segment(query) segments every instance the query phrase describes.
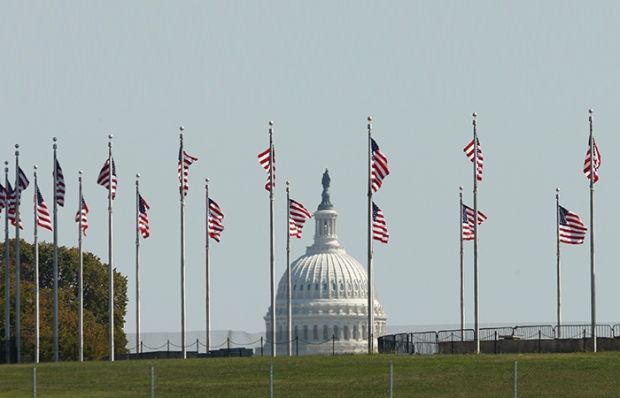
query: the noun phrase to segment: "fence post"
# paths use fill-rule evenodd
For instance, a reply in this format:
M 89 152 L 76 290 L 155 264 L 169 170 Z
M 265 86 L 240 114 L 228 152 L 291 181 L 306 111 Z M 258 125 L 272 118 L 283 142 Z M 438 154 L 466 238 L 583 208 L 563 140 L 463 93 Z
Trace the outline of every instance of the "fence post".
M 332 355 L 335 356 L 335 334 L 333 334 L 332 337 Z
M 513 366 L 513 398 L 517 398 L 517 374 L 518 376 L 517 369 L 517 361 L 514 361 Z
M 198 358 L 199 350 L 199 340 L 197 337 L 196 342 L 196 355 Z
M 542 352 L 541 343 L 541 330 L 539 330 L 538 333 L 538 349 L 539 353 Z
M 586 352 L 586 329 L 583 329 L 583 351 Z
M 299 356 L 299 345 L 298 343 L 299 339 L 297 335 L 295 336 L 296 352 L 296 356 Z
M 262 358 L 263 354 L 263 338 L 262 335 L 260 339 L 261 343 L 261 347 L 260 349 L 261 355 Z
M 155 370 L 154 365 L 151 365 L 150 368 L 150 396 L 151 398 L 155 398 Z
M 269 388 L 270 398 L 273 398 L 273 365 L 274 364 L 270 363 L 269 372 Z
M 143 341 L 140 341 L 140 353 L 139 357 L 141 357 L 143 352 L 144 352 L 143 345 Z
M 32 377 L 32 390 L 33 398 L 36 398 L 37 394 L 37 371 L 36 366 L 33 366 Z
M 497 354 L 498 352 L 497 346 L 498 342 L 497 330 L 495 330 L 494 333 L 494 353 Z
M 390 361 L 389 368 L 389 388 L 388 390 L 389 394 L 389 398 L 393 398 L 393 363 L 394 362 Z
M 230 337 L 227 337 L 227 350 L 230 350 Z M 230 351 L 229 354 L 230 356 Z
M 169 359 L 170 355 L 170 341 L 168 338 L 167 343 L 167 356 Z

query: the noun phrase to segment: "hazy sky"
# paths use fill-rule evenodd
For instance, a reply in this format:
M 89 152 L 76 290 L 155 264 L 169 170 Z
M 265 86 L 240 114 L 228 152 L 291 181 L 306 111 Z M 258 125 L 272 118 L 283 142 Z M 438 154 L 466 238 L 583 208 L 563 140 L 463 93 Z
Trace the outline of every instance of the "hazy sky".
M 385 214 L 392 236 L 389 245 L 375 245 L 376 292 L 392 324 L 458 324 L 459 185 L 464 185 L 466 202 L 471 204 L 472 168 L 461 149 L 471 138 L 471 112 L 479 112 L 479 134 L 485 157 L 485 176 L 479 187 L 479 207 L 489 218 L 480 229 L 480 319 L 482 323 L 555 322 L 555 186 L 561 187 L 562 203 L 588 221 L 588 182 L 581 171 L 587 146 L 587 108 L 595 108 L 595 132 L 603 159 L 596 191 L 598 320 L 618 323 L 617 287 L 620 276 L 615 228 L 620 221 L 613 204 L 619 195 L 620 157 L 619 120 L 620 58 L 618 51 L 620 4 L 616 2 L 373 1 L 101 1 L 39 2 L 5 1 L 0 4 L 0 123 L 5 159 L 13 162 L 13 144 L 21 144 L 21 166 L 30 173 L 34 164 L 39 164 L 42 193 L 51 205 L 52 136 L 59 137 L 59 157 L 67 182 L 67 205 L 60 212 L 59 243 L 76 246 L 77 171 L 85 170 L 84 195 L 90 206 L 90 228 L 84 246 L 107 262 L 106 192 L 95 180 L 107 154 L 107 133 L 114 133 L 114 154 L 119 182 L 115 211 L 115 266 L 130 279 L 126 331 L 134 332 L 134 174 L 140 171 L 143 195 L 150 204 L 151 237 L 142 244 L 142 319 L 144 332 L 180 330 L 179 212 L 177 172 L 178 126 L 186 126 L 186 150 L 200 159 L 190 169 L 190 190 L 187 200 L 187 294 L 188 330 L 204 329 L 204 177 L 211 178 L 210 193 L 226 213 L 222 243 L 212 245 L 212 320 L 214 329 L 264 330 L 263 318 L 269 303 L 268 195 L 263 187 L 266 177 L 255 156 L 268 146 L 267 122 L 274 119 L 277 156 L 276 233 L 278 280 L 285 268 L 285 179 L 292 180 L 293 197 L 314 210 L 320 201 L 322 171 L 330 168 L 332 200 L 340 214 L 338 231 L 341 244 L 366 265 L 366 115 L 374 115 L 374 136 L 389 160 L 392 172 L 374 198 Z M 569 323 L 590 320 L 589 250 L 587 245 L 562 247 L 564 319 Z M 466 320 L 473 322 L 472 245 L 466 244 Z M 301 255 L 312 241 L 313 220 L 306 228 L 302 241 L 293 241 L 293 257 Z M 25 238 L 32 240 L 31 203 L 24 200 Z M 51 233 L 40 232 L 43 240 L 52 240 Z

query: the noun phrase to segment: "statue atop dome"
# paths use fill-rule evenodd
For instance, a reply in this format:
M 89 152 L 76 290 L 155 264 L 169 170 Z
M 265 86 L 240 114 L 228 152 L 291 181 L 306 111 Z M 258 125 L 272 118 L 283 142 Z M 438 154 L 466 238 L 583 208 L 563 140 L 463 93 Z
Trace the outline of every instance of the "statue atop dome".
M 328 172 L 328 169 L 326 169 L 323 175 L 322 180 L 323 191 L 322 192 L 322 200 L 317 210 L 329 210 L 333 209 L 333 204 L 331 203 L 329 190 L 331 179 Z

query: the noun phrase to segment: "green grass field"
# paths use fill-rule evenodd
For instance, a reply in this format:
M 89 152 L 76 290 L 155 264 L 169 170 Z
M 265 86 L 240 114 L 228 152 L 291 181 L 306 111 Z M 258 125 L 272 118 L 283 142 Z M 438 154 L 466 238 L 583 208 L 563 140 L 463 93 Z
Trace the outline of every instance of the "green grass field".
M 394 397 L 512 397 L 512 363 L 518 360 L 518 397 L 620 397 L 620 352 L 590 354 L 470 355 L 407 356 L 367 355 L 324 357 L 277 358 L 273 361 L 275 397 L 387 397 L 389 363 L 394 362 Z M 150 365 L 156 368 L 156 397 L 268 397 L 270 358 L 249 358 L 225 358 L 178 360 L 134 361 L 41 364 L 37 367 L 38 397 L 148 397 Z M 0 397 L 32 397 L 32 365 L 2 365 L 0 369 Z

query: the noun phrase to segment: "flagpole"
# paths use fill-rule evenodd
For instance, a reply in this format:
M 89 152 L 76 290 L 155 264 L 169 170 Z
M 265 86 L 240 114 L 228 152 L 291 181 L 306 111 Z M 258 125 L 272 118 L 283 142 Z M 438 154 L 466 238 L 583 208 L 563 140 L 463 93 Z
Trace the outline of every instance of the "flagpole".
M 274 121 L 269 121 L 269 144 L 270 150 L 269 154 L 270 158 L 269 165 L 270 170 L 269 179 L 270 188 L 269 192 L 270 206 L 270 290 L 271 312 L 271 351 L 272 357 L 276 357 L 276 324 L 275 279 L 275 247 L 274 224 L 274 158 L 273 135 L 273 127 Z
M 15 301 L 16 305 L 15 318 L 16 316 L 15 327 L 16 355 L 16 362 L 21 364 L 21 294 L 20 290 L 21 272 L 20 236 L 20 226 L 21 222 L 20 217 L 21 188 L 19 178 L 19 144 L 15 144 L 16 174 L 15 185 L 15 206 L 16 210 L 15 237 L 15 270 L 16 280 Z
M 288 357 L 292 356 L 292 304 L 291 281 L 290 249 L 290 181 L 286 181 L 287 205 L 287 216 L 286 220 L 287 224 L 286 232 L 287 240 L 286 253 L 287 275 L 287 337 Z
M 460 246 L 460 320 L 461 342 L 464 338 L 463 333 L 464 335 L 464 265 L 463 224 L 463 188 L 461 185 L 459 188 L 460 208 L 459 206 L 460 218 L 459 224 Z
M 368 325 L 367 329 L 368 343 L 368 353 L 372 354 L 374 351 L 374 295 L 372 278 L 373 272 L 372 264 L 373 256 L 372 233 L 372 184 L 371 180 L 372 158 L 371 140 L 372 132 L 372 116 L 367 116 L 368 144 L 368 199 L 367 208 L 368 212 L 367 219 L 368 224 L 367 235 L 367 246 L 368 288 Z
M 140 204 L 139 181 L 140 175 L 138 172 L 136 175 L 136 211 L 135 215 L 136 227 L 135 233 L 136 257 L 135 259 L 136 263 L 136 286 L 135 284 L 136 292 L 136 353 L 141 353 L 140 348 L 140 301 L 140 250 L 139 227 L 139 208 Z
M 57 181 L 58 177 L 56 163 L 57 165 L 57 138 L 53 136 L 53 177 L 54 181 L 53 186 L 53 284 L 54 304 L 53 327 L 53 361 L 57 362 L 59 359 L 59 304 L 58 281 L 58 244 L 57 221 Z
M 479 322 L 479 280 L 478 257 L 478 236 L 477 232 L 478 220 L 477 197 L 477 176 L 478 154 L 477 125 L 476 118 L 478 113 L 474 112 L 473 115 L 474 156 L 473 169 L 473 195 L 474 217 L 474 297 L 475 315 L 474 336 L 476 353 L 480 354 Z
M 209 179 L 205 177 L 205 185 L 206 221 L 205 253 L 205 280 L 206 294 L 205 298 L 206 320 L 206 353 L 208 354 L 210 346 L 211 336 L 210 302 L 210 253 L 209 230 L 209 218 L 210 210 L 208 185 Z
M 595 282 L 595 263 L 594 216 L 594 144 L 595 146 L 593 135 L 593 110 L 589 108 L 590 155 L 590 246 L 591 280 L 591 331 L 593 352 L 597 352 L 596 321 L 596 305 Z
M 39 332 L 40 334 L 39 303 L 39 250 L 38 235 L 37 212 L 37 204 L 38 200 L 37 196 L 38 190 L 37 167 L 35 164 L 34 169 L 34 194 L 33 209 L 34 231 L 35 260 L 34 269 L 34 282 L 35 286 L 34 295 L 35 317 L 34 321 L 35 323 L 34 327 L 35 337 L 35 344 L 34 363 L 39 364 L 40 340 Z
M 109 306 L 109 360 L 114 362 L 115 358 L 114 331 L 114 287 L 113 250 L 113 215 L 112 192 L 114 168 L 112 162 L 112 134 L 107 135 L 109 139 L 108 146 L 109 151 L 108 158 L 109 173 L 108 194 L 108 248 L 109 268 L 108 272 L 109 298 L 108 296 Z
M 184 209 L 185 205 L 184 200 L 184 185 L 185 167 L 183 147 L 183 135 L 184 127 L 180 126 L 179 130 L 180 144 L 181 168 L 180 183 L 180 220 L 181 252 L 181 256 L 180 260 L 181 270 L 181 350 L 182 358 L 186 360 L 186 348 L 185 344 L 186 340 L 185 331 L 186 324 L 185 315 L 186 308 L 185 301 L 185 216 Z
M 83 316 L 83 262 L 82 239 L 82 208 L 83 204 L 82 191 L 82 169 L 79 172 L 79 188 L 78 233 L 79 262 L 78 289 L 79 300 L 78 323 L 78 332 L 79 360 L 81 363 L 84 359 Z
M 9 187 L 8 172 L 8 161 L 5 161 L 4 164 L 6 197 L 5 204 L 5 237 L 3 249 L 4 253 L 5 277 L 5 311 L 4 322 L 5 354 L 5 363 L 10 363 L 10 346 L 11 348 L 10 339 L 10 277 L 9 254 L 9 225 L 8 221 L 9 211 L 8 185 Z
M 560 338 L 561 336 L 561 273 L 560 250 L 559 225 L 560 224 L 559 207 L 559 195 L 560 189 L 556 187 L 556 247 L 557 265 L 556 269 L 557 277 L 557 337 Z

